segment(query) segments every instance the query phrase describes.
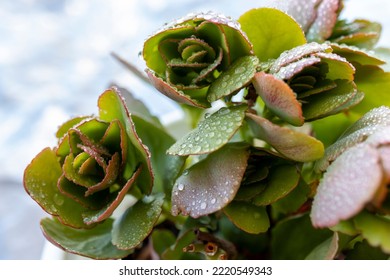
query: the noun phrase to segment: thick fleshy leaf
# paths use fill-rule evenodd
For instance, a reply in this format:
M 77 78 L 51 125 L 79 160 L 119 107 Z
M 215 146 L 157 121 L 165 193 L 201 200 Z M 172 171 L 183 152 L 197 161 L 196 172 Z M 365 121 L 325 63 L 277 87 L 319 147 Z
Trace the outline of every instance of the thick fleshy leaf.
M 127 250 L 132 249 L 139 245 L 151 232 L 161 213 L 164 200 L 164 196 L 162 195 L 151 197 L 145 197 L 144 199 L 140 200 L 134 205 L 129 208 L 119 219 L 114 222 L 112 233 L 112 243 L 120 249 L 123 250 Z
M 189 230 L 185 232 L 182 235 L 177 238 L 176 237 L 176 242 L 165 251 L 162 255 L 162 259 L 167 260 L 175 260 L 184 259 L 184 257 L 188 254 L 182 250 L 194 241 L 197 239 L 196 235 L 194 231 L 195 230 Z
M 87 209 L 80 204 L 68 197 L 62 194 L 57 187 L 57 183 L 62 173 L 61 167 L 57 159 L 55 152 L 49 148 L 46 148 L 39 153 L 26 168 L 24 174 L 24 186 L 28 194 L 48 213 L 59 218 L 62 224 L 77 228 L 84 228 L 89 227 L 83 222 L 82 215 Z
M 244 231 L 252 234 L 256 234 L 267 231 L 270 225 L 269 219 L 265 207 L 259 207 L 247 202 L 232 201 L 228 206 L 223 209 L 224 212 L 231 221 L 239 228 Z
M 286 66 L 281 67 L 279 71 L 275 73 L 275 77 L 282 80 L 288 80 L 292 78 L 303 70 L 308 67 L 316 64 L 322 61 L 321 60 L 321 59 L 317 57 L 311 56 L 312 57 L 303 58 L 294 62 L 292 62 Z
M 288 85 L 283 81 L 270 74 L 266 74 L 265 72 L 257 72 L 252 81 L 257 93 L 262 99 L 269 110 L 282 119 L 294 125 L 299 126 L 303 125 L 304 121 L 301 105 L 297 99 L 296 100 L 296 95 Z
M 170 195 L 172 186 L 185 161 L 185 157 L 183 157 L 168 155 L 164 152 L 175 142 L 174 138 L 167 133 L 163 128 L 157 127 L 138 116 L 133 116 L 133 120 L 138 134 L 144 143 L 149 149 L 152 155 L 151 159 L 152 167 L 154 171 L 155 178 L 154 185 L 154 191 L 164 191 L 165 189 L 166 195 Z
M 291 49 L 284 51 L 272 64 L 270 71 L 272 73 L 276 73 L 280 71 L 282 67 L 286 66 L 303 58 L 319 52 L 324 52 L 328 53 L 332 50 L 329 44 L 320 44 L 315 42 L 311 42 L 303 45 L 300 45 Z
M 317 229 L 313 228 L 308 215 L 295 215 L 280 222 L 275 225 L 272 230 L 271 249 L 271 259 L 288 260 L 302 260 L 319 245 L 332 236 L 333 232 L 327 229 Z
M 165 229 L 154 229 L 151 235 L 151 238 L 153 246 L 154 251 L 162 258 L 162 254 L 172 246 L 176 241 L 176 237 L 173 233 L 172 231 Z
M 267 186 L 263 192 L 262 192 L 253 199 L 253 203 L 258 206 L 265 206 L 273 203 L 284 197 L 292 191 L 298 184 L 300 177 L 300 173 L 295 165 L 281 165 L 271 169 L 268 177 L 267 178 Z
M 360 144 L 347 150 L 334 161 L 328 168 L 319 185 L 313 202 L 311 214 L 312 223 L 316 227 L 331 227 L 336 225 L 339 221 L 351 218 L 364 208 L 365 204 L 372 200 L 382 183 L 383 176 L 379 153 L 373 148 L 368 145 Z
M 142 170 L 141 165 L 132 176 L 119 191 L 111 193 L 109 198 L 106 202 L 105 206 L 100 209 L 92 211 L 87 211 L 82 215 L 85 224 L 89 225 L 95 223 L 100 222 L 110 217 L 115 210 L 123 200 L 125 196 L 134 184 L 140 174 Z
M 285 13 L 277 9 L 271 8 L 260 8 L 258 9 L 253 9 L 243 14 L 239 19 L 242 29 L 245 31 L 253 45 L 255 55 L 260 59 L 260 62 L 264 62 L 270 59 L 277 59 L 281 53 L 285 51 L 306 43 L 305 35 L 297 22 Z
M 307 37 L 308 41 L 315 41 L 322 42 L 326 40 L 327 38 L 331 36 L 332 32 L 337 20 L 338 16 L 338 12 L 341 1 L 339 0 L 322 0 L 320 4 L 316 8 L 316 17 L 314 21 L 311 25 L 307 33 Z
M 130 141 L 127 156 L 127 163 L 132 173 L 136 170 L 140 163 L 142 166 L 142 170 L 138 181 L 138 185 L 144 194 L 150 193 L 153 183 L 154 176 L 153 176 L 150 158 L 150 153 L 147 147 L 142 142 L 135 130 L 135 127 L 129 111 L 123 98 L 117 89 L 113 87 L 105 92 L 100 96 L 98 101 L 99 111 L 99 115 L 102 120 L 108 121 L 119 120 L 124 126 Z
M 307 121 L 315 120 L 321 118 L 338 113 L 343 110 L 348 109 L 344 106 L 354 99 L 358 93 L 358 92 L 354 83 L 346 80 L 336 80 L 337 87 L 330 90 L 319 95 L 313 95 L 306 98 L 305 101 L 308 103 L 304 103 L 302 107 L 304 116 Z
M 363 141 L 368 137 L 376 132 L 381 130 L 385 127 L 390 125 L 390 108 L 383 106 L 373 109 L 365 114 L 365 115 L 348 128 L 345 131 L 338 140 L 326 149 L 324 157 L 316 163 L 316 170 L 321 171 L 325 171 L 329 164 L 333 161 L 343 152 L 347 149 Z
M 172 214 L 177 215 L 181 213 L 195 218 L 213 213 L 223 208 L 232 201 L 238 190 L 245 172 L 249 155 L 249 151 L 247 145 L 237 144 L 228 144 L 208 156 L 208 157 L 192 166 L 187 170 L 177 179 L 172 192 Z
M 207 95 L 208 102 L 212 102 L 222 98 L 230 95 L 236 92 L 248 84 L 252 78 L 255 74 L 257 66 L 259 62 L 256 56 L 244 56 L 237 59 L 226 71 L 222 72 L 220 76 L 213 82 L 209 88 Z
M 45 217 L 41 222 L 41 228 L 46 238 L 52 243 L 58 247 L 68 252 L 95 259 L 122 259 L 133 252 L 130 250 L 121 250 L 112 244 L 111 239 L 112 239 L 111 232 L 113 221 L 112 219 L 108 219 L 103 223 L 98 225 L 92 229 L 75 229 L 64 226 L 59 222 Z
M 181 103 L 197 107 L 204 108 L 210 107 L 210 105 L 204 100 L 203 99 L 199 100 L 191 97 L 192 96 L 187 95 L 182 91 L 174 87 L 155 75 L 154 73 L 149 70 L 146 70 L 147 74 L 153 86 L 162 93 L 168 97 L 180 103 Z
M 353 111 L 358 113 L 363 114 L 372 109 L 383 105 L 390 106 L 390 73 L 383 71 L 380 67 L 376 66 L 366 65 L 368 66 L 356 66 L 357 71 L 355 77 L 355 82 L 359 90 L 365 93 L 365 99 L 356 106 L 352 108 Z
M 321 60 L 321 61 L 327 64 L 328 70 L 326 77 L 327 78 L 332 80 L 343 79 L 350 81 L 353 81 L 355 72 L 355 67 L 348 61 L 345 58 L 338 55 L 334 53 L 317 53 L 313 55 L 322 59 Z
M 242 125 L 247 107 L 245 104 L 232 107 L 226 107 L 222 108 L 212 115 L 206 115 L 204 120 L 199 123 L 197 127 L 179 140 L 167 150 L 169 154 L 183 156 L 197 154 L 204 154 L 212 152 L 218 149 L 227 143 L 232 138 L 235 133 Z
M 61 125 L 58 129 L 56 136 L 58 139 L 62 138 L 68 131 L 68 130 L 77 125 L 81 122 L 89 118 L 91 118 L 87 116 L 80 116 L 82 117 L 77 117 L 70 120 Z
M 375 215 L 370 214 L 366 212 L 362 212 L 357 216 L 353 219 L 355 225 L 357 229 L 361 231 L 362 236 L 367 240 L 369 244 L 375 247 L 380 247 L 384 253 L 390 254 L 390 240 L 389 236 L 390 228 L 390 220 L 387 218 Z
M 339 247 L 338 242 L 339 244 L 339 238 L 338 233 L 334 233 L 332 237 L 326 240 L 319 245 L 312 251 L 310 253 L 306 258 L 308 260 L 330 260 L 334 259 L 338 251 Z
M 352 62 L 356 62 L 362 65 L 381 65 L 385 63 L 383 60 L 376 56 L 376 54 L 371 51 L 367 51 L 363 49 L 355 47 L 356 46 L 349 46 L 344 44 L 340 44 L 332 43 L 331 46 L 333 50 L 333 52 L 345 58 L 349 61 Z
M 266 119 L 256 115 L 247 113 L 246 115 L 255 137 L 262 139 L 272 146 L 279 152 L 286 157 L 299 162 L 306 162 L 315 160 L 321 158 L 324 153 L 324 147 L 322 143 L 316 139 L 308 135 L 301 132 L 295 131 L 286 127 L 282 127 L 274 124 Z

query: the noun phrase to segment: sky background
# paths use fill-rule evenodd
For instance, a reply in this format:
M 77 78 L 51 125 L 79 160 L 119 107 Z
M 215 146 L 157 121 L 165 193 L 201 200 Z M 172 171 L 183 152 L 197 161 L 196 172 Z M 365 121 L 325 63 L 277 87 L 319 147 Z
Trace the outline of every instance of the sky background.
M 0 0 L 0 219 L 0 259 L 40 259 L 44 240 L 39 228 L 39 221 L 45 214 L 35 202 L 27 196 L 22 185 L 22 179 L 24 168 L 38 152 L 47 146 L 56 146 L 55 131 L 60 124 L 70 118 L 79 115 L 97 114 L 97 97 L 112 83 L 126 87 L 147 104 L 153 113 L 168 121 L 170 115 L 177 113 L 177 106 L 172 102 L 143 83 L 121 66 L 110 54 L 114 52 L 143 70 L 144 64 L 139 56 L 144 40 L 164 24 L 192 12 L 214 10 L 236 19 L 248 9 L 267 5 L 269 1 L 261 0 L 254 1 L 220 0 L 119 0 L 113 1 L 99 0 Z M 382 38 L 378 45 L 390 47 L 390 0 L 348 0 L 343 17 L 350 19 L 364 18 L 382 23 L 383 27 Z

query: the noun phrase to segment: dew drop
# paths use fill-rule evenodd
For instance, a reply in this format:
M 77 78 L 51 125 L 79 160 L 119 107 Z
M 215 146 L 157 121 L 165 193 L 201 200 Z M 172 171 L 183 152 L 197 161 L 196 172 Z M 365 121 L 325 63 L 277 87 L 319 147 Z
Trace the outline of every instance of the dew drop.
M 227 84 L 224 80 L 221 85 L 222 87 L 226 88 L 227 86 Z
M 57 194 L 55 194 L 53 198 L 54 202 L 59 206 L 63 205 L 64 201 L 64 199 L 61 195 Z
M 179 184 L 178 187 L 179 192 L 180 191 L 184 190 L 184 185 L 183 184 Z
M 200 206 L 200 207 L 202 210 L 206 209 L 207 205 L 206 202 L 202 202 Z
M 210 117 L 210 113 L 206 113 L 204 117 L 206 119 L 208 119 Z
M 210 202 L 212 203 L 210 204 L 215 204 L 216 202 L 216 198 L 213 198 Z
M 194 146 L 192 150 L 194 152 L 192 153 L 197 153 L 201 151 L 203 149 L 199 146 Z
M 183 175 L 186 176 L 189 174 L 189 170 L 187 169 L 183 171 Z
M 218 114 L 223 115 L 225 115 L 229 113 L 231 111 L 229 110 L 231 109 L 225 107 L 221 108 L 218 112 Z

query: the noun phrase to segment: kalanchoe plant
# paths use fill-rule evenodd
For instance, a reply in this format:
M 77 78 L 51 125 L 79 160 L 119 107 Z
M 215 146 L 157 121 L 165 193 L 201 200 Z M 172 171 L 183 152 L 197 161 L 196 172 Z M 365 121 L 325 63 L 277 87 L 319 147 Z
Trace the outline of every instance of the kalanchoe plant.
M 157 118 L 151 115 L 145 105 L 133 98 L 125 89 L 111 88 L 99 96 L 99 117 L 73 118 L 58 129 L 58 147 L 45 149 L 26 167 L 24 183 L 27 191 L 53 218 L 43 219 L 41 226 L 46 238 L 64 250 L 93 258 L 223 259 L 350 259 L 365 258 L 386 259 L 390 258 L 390 149 L 390 73 L 386 72 L 386 62 L 375 47 L 380 35 L 380 25 L 366 20 L 346 21 L 340 17 L 344 5 L 342 0 L 276 1 L 274 7 L 251 9 L 235 20 L 212 12 L 193 14 L 165 26 L 146 40 L 142 52 L 149 81 L 157 90 L 184 106 L 191 126 L 190 130 L 175 132 L 179 139 L 173 139 Z M 120 59 L 131 70 L 135 68 L 129 63 Z

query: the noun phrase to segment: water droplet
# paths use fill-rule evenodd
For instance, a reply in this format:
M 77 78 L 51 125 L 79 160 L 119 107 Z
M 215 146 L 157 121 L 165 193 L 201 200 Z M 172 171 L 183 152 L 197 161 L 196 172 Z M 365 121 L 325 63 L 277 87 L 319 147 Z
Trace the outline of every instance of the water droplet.
M 221 108 L 218 112 L 218 114 L 223 115 L 227 114 L 231 111 L 229 110 L 231 109 L 225 107 Z
M 194 146 L 192 150 L 194 153 L 197 153 L 201 151 L 203 149 L 199 146 Z
M 227 83 L 223 81 L 221 85 L 221 87 L 225 87 L 223 88 L 227 87 Z
M 215 134 L 214 132 L 210 132 L 208 135 L 208 137 L 212 138 L 213 136 L 214 138 Z
M 210 204 L 215 204 L 216 202 L 216 198 L 213 198 L 210 202 L 212 203 Z
M 186 176 L 189 174 L 189 170 L 187 169 L 183 171 L 183 175 Z
M 254 218 L 258 220 L 259 219 L 261 218 L 261 214 L 257 212 L 254 213 Z
M 57 194 L 55 194 L 53 198 L 54 202 L 59 206 L 63 205 L 64 201 L 64 199 L 61 195 Z
M 200 207 L 202 210 L 206 209 L 207 205 L 206 202 L 202 202 L 200 206 Z
M 206 119 L 208 119 L 210 117 L 210 113 L 206 113 L 204 117 Z

